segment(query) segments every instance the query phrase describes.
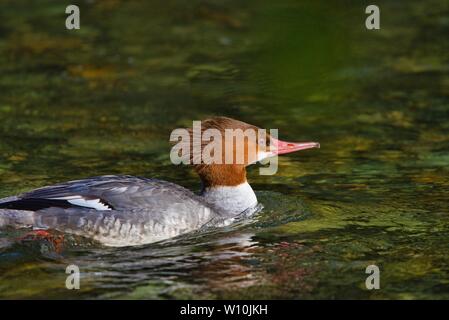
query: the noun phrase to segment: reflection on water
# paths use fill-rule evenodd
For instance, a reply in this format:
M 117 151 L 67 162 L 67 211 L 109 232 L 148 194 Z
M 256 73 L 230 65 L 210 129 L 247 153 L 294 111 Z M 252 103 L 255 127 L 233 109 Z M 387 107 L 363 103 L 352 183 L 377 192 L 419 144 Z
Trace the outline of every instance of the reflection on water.
M 276 176 L 259 176 L 257 167 L 249 169 L 249 179 L 265 209 L 249 221 L 221 229 L 214 229 L 143 247 L 112 249 L 81 239 L 69 239 L 63 255 L 43 254 L 40 249 L 16 243 L 23 231 L 0 230 L 0 298 L 307 298 L 449 298 L 448 216 L 447 201 L 449 193 L 449 77 L 448 4 L 441 0 L 381 2 L 381 31 L 367 31 L 364 27 L 364 5 L 349 1 L 343 6 L 335 1 L 189 1 L 88 1 L 81 3 L 81 30 L 75 32 L 64 30 L 64 5 L 50 0 L 35 2 L 3 1 L 0 19 L 0 197 L 61 181 L 103 174 L 130 174 L 167 179 L 197 190 L 198 180 L 187 167 L 174 167 L 170 164 L 168 137 L 172 129 L 212 115 L 227 115 L 267 128 L 278 128 L 282 139 L 320 141 L 322 148 L 281 157 Z M 79 265 L 82 273 L 80 291 L 65 290 L 65 267 L 71 263 Z M 365 290 L 365 267 L 373 263 L 381 268 L 381 291 Z

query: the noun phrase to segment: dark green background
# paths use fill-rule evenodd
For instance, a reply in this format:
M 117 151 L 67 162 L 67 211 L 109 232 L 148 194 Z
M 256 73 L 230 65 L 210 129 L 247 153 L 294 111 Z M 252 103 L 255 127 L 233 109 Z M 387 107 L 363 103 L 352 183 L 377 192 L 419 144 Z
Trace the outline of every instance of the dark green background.
M 249 180 L 266 209 L 249 223 L 199 235 L 136 248 L 111 249 L 85 243 L 68 248 L 61 257 L 48 257 L 14 242 L 18 231 L 0 230 L 0 298 L 345 298 L 382 299 L 449 298 L 449 208 L 449 3 L 445 1 L 375 1 L 381 11 L 381 31 L 369 31 L 365 27 L 367 1 L 173 1 L 78 1 L 81 11 L 81 30 L 65 30 L 65 7 L 74 2 L 3 0 L 0 4 L 0 198 L 48 184 L 102 174 L 133 174 L 166 179 L 197 190 L 200 183 L 189 167 L 175 167 L 170 163 L 168 138 L 172 129 L 215 115 L 226 115 L 266 128 L 279 128 L 280 139 L 320 141 L 321 149 L 283 156 L 277 176 L 260 176 L 256 167 L 249 170 Z M 82 270 L 81 291 L 65 290 L 65 267 L 75 262 Z M 365 290 L 365 267 L 373 263 L 381 268 L 381 290 Z

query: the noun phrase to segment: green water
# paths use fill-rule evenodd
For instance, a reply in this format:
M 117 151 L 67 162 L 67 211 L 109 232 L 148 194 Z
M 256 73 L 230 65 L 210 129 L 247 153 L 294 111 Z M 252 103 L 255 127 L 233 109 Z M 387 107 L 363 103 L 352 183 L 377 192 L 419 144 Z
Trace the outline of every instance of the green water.
M 138 1 L 81 1 L 81 30 L 65 30 L 65 5 L 60 1 L 1 1 L 0 5 L 0 198 L 61 181 L 105 174 L 128 174 L 162 178 L 196 190 L 200 184 L 189 167 L 175 167 L 170 163 L 168 138 L 171 130 L 214 115 L 230 116 L 266 128 L 278 128 L 280 139 L 320 141 L 322 148 L 282 157 L 276 176 L 259 176 L 257 166 L 250 169 L 248 178 L 265 209 L 248 223 L 141 247 L 113 249 L 85 243 L 70 246 L 59 256 L 48 256 L 14 241 L 20 231 L 0 230 L 0 298 L 162 298 L 413 299 L 449 299 L 449 166 L 449 4 L 445 1 L 376 1 L 381 10 L 381 31 L 367 31 L 364 24 L 366 1 Z M 81 267 L 81 290 L 65 290 L 65 267 L 71 263 Z M 365 268 L 372 263 L 380 267 L 381 290 L 365 289 Z

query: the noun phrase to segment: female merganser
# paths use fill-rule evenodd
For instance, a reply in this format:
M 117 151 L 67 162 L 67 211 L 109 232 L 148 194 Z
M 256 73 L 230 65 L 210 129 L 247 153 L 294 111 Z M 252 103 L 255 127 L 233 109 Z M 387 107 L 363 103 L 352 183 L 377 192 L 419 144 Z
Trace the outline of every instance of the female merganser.
M 79 235 L 94 239 L 105 245 L 117 246 L 141 245 L 170 238 L 196 230 L 206 226 L 226 226 L 243 213 L 251 211 L 257 206 L 257 199 L 246 178 L 246 166 L 267 157 L 320 146 L 316 142 L 292 143 L 278 140 L 267 134 L 264 141 L 256 140 L 255 154 L 250 154 L 250 143 L 246 138 L 243 149 L 245 153 L 244 163 L 197 163 L 193 165 L 203 184 L 203 191 L 198 195 L 179 185 L 161 180 L 129 176 L 103 176 L 74 181 L 41 188 L 16 196 L 0 199 L 0 226 L 29 227 L 40 229 L 56 230 L 65 233 Z M 224 117 L 219 117 L 201 121 L 201 130 L 214 129 L 224 135 L 227 129 L 260 129 L 247 123 Z M 268 153 L 265 146 L 269 145 Z M 192 129 L 189 133 L 192 137 Z M 237 148 L 236 142 L 234 153 Z

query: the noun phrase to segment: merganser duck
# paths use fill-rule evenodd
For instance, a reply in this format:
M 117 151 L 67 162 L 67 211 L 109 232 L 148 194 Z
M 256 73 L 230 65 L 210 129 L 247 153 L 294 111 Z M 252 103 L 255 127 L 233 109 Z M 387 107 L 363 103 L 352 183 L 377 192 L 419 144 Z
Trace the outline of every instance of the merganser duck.
M 125 175 L 121 176 L 111 175 L 78 180 L 41 188 L 16 196 L 0 199 L 0 226 L 31 227 L 35 229 L 54 230 L 69 234 L 79 235 L 94 239 L 107 246 L 126 246 L 147 244 L 170 238 L 209 226 L 225 226 L 246 212 L 251 212 L 258 204 L 256 196 L 246 178 L 246 166 L 267 157 L 320 146 L 316 142 L 294 143 L 278 140 L 267 134 L 265 142 L 256 141 L 255 154 L 250 154 L 249 141 L 244 139 L 245 159 L 243 163 L 205 164 L 206 163 L 192 164 L 203 184 L 203 189 L 199 195 L 181 186 L 166 181 Z M 260 129 L 249 124 L 226 117 L 216 117 L 201 122 L 201 130 L 215 129 L 224 134 L 226 129 Z M 269 153 L 264 147 L 269 144 Z

